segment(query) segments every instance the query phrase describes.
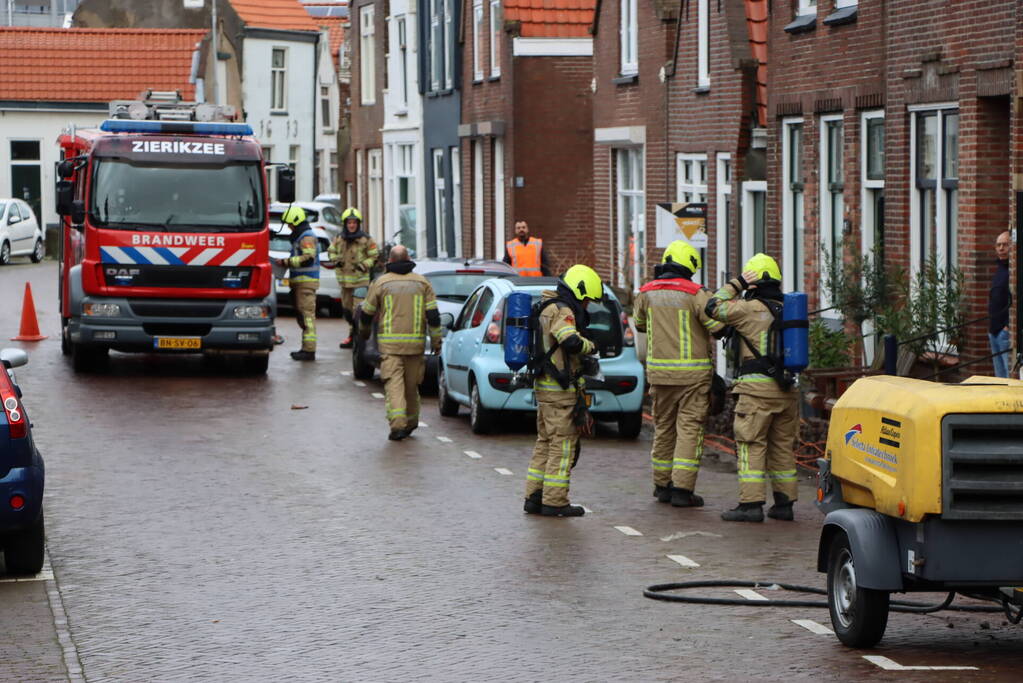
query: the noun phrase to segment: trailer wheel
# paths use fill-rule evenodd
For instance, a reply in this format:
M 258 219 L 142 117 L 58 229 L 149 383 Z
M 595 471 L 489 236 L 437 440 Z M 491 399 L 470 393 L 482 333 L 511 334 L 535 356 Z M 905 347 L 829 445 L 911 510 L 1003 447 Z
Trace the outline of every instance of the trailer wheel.
M 889 592 L 864 588 L 857 583 L 855 561 L 845 533 L 839 533 L 834 536 L 830 549 L 827 580 L 828 604 L 833 628 L 840 641 L 849 647 L 868 648 L 877 644 L 883 636 L 886 628 L 889 610 Z

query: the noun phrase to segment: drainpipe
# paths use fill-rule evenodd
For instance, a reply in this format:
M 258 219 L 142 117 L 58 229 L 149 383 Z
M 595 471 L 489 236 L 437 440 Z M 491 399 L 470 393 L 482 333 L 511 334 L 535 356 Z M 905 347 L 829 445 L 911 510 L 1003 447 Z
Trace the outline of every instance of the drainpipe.
M 312 155 L 314 170 L 312 174 L 313 178 L 319 177 L 322 181 L 322 169 L 315 169 L 317 154 L 317 135 L 318 131 L 317 118 L 317 108 L 319 92 L 318 70 L 319 64 L 319 47 L 322 34 L 319 30 L 316 34 L 316 40 L 314 44 L 314 59 L 313 82 L 312 94 L 313 112 L 312 119 L 313 123 L 311 136 L 312 142 Z M 315 198 L 318 193 L 318 188 L 314 188 L 310 199 Z

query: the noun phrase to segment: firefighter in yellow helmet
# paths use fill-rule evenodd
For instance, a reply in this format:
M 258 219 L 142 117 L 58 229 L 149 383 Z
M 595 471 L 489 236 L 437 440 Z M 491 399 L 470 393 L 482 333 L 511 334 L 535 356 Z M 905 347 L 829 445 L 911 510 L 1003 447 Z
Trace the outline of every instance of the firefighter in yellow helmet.
M 303 209 L 295 206 L 289 206 L 282 216 L 281 221 L 291 227 L 291 256 L 277 260 L 277 265 L 290 269 L 289 279 L 292 302 L 299 325 L 302 330 L 302 341 L 301 350 L 290 353 L 293 360 L 308 361 L 315 360 L 316 342 L 316 295 L 319 284 L 319 275 L 318 248 L 317 241 Z
M 709 316 L 705 310 L 711 294 L 691 279 L 701 268 L 700 253 L 686 241 L 676 240 L 665 249 L 661 265 L 655 267 L 655 279 L 642 286 L 634 304 L 634 319 L 637 330 L 647 334 L 646 374 L 652 396 L 655 431 L 651 453 L 655 497 L 660 501 L 678 507 L 701 507 L 705 502 L 694 493 L 703 447 L 704 425 L 709 410 L 709 395 L 713 374 L 711 335 L 722 335 L 725 325 Z
M 600 300 L 604 297 L 602 280 L 593 269 L 584 265 L 575 265 L 568 269 L 555 289 L 542 292 L 538 324 L 543 347 L 534 386 L 537 403 L 537 438 L 527 474 L 525 512 L 547 516 L 583 516 L 583 507 L 569 504 L 570 472 L 577 454 L 579 438 L 576 419 L 582 417 L 586 407 L 577 405 L 584 398 L 583 358 L 597 351 L 595 344 L 584 336 L 588 317 L 586 310 L 588 301 Z
M 333 242 L 328 249 L 328 259 L 335 264 L 335 272 L 341 291 L 341 302 L 343 314 L 349 325 L 349 336 L 339 344 L 342 349 L 352 347 L 352 331 L 354 327 L 354 309 L 363 301 L 354 295 L 358 288 L 369 286 L 372 269 L 379 256 L 379 251 L 373 239 L 363 231 L 363 222 L 361 213 L 355 207 L 349 207 L 342 214 L 343 231 Z
M 731 521 L 762 522 L 765 497 L 765 482 L 769 482 L 773 492 L 774 505 L 768 511 L 769 518 L 790 521 L 794 518 L 792 506 L 797 497 L 797 475 L 793 448 L 798 434 L 799 391 L 785 372 L 779 372 L 777 335 L 781 333 L 773 322 L 780 317 L 782 308 L 781 273 L 775 259 L 759 252 L 745 264 L 742 275 L 730 281 L 717 291 L 707 305 L 706 312 L 712 317 L 734 327 L 738 339 L 740 364 L 733 390 L 739 397 L 735 409 L 734 428 L 737 450 L 740 495 L 739 506 L 722 514 L 722 520 Z
M 412 272 L 416 264 L 410 260 L 407 248 L 399 244 L 391 248 L 385 274 L 373 282 L 362 305 L 358 329 L 364 340 L 369 338 L 374 320 L 377 317 L 377 340 L 381 358 L 380 372 L 385 385 L 386 413 L 390 427 L 389 440 L 399 441 L 407 437 L 418 427 L 420 407 L 418 388 L 424 377 L 425 369 L 424 347 L 428 328 L 433 352 L 437 353 L 441 347 L 442 332 L 435 294 L 429 281 L 421 275 Z

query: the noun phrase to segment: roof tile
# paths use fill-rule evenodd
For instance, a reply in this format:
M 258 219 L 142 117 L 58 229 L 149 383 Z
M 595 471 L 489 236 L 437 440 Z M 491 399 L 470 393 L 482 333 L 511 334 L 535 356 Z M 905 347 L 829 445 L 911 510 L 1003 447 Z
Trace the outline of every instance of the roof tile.
M 229 0 L 232 6 L 247 27 L 286 30 L 307 30 L 314 31 L 318 30 L 317 24 L 298 0 Z
M 589 28 L 594 18 L 595 0 L 505 0 L 505 19 L 520 22 L 520 36 L 525 37 L 551 38 L 558 37 L 574 37 L 583 38 L 590 37 Z
M 194 86 L 188 83 L 195 45 L 207 34 L 202 30 L 155 29 L 60 29 L 18 27 L 0 29 L 0 96 L 2 100 L 106 103 L 114 99 L 133 99 L 146 89 L 163 90 L 180 90 L 186 99 L 194 99 Z

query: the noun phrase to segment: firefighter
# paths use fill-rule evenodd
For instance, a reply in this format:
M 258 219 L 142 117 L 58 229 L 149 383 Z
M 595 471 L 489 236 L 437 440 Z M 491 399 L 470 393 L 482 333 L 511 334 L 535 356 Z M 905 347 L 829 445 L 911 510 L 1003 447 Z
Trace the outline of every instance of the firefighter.
M 302 331 L 302 350 L 291 352 L 292 359 L 300 361 L 314 361 L 317 340 L 315 323 L 316 309 L 316 295 L 319 284 L 319 275 L 318 248 L 317 241 L 303 209 L 295 206 L 289 206 L 282 216 L 281 221 L 291 226 L 290 238 L 292 243 L 291 256 L 277 260 L 277 265 L 290 268 L 289 278 L 292 302 L 298 323 Z
M 793 521 L 793 503 L 797 497 L 797 475 L 793 448 L 797 437 L 799 394 L 794 384 L 778 371 L 776 335 L 781 333 L 773 323 L 780 314 L 783 299 L 781 289 L 781 273 L 775 259 L 759 252 L 745 264 L 742 275 L 730 281 L 717 291 L 707 305 L 706 311 L 711 317 L 734 327 L 739 350 L 738 376 L 732 389 L 738 398 L 735 409 L 734 428 L 737 450 L 740 495 L 738 507 L 722 513 L 722 519 L 729 521 L 762 522 L 765 497 L 765 481 L 770 481 L 774 503 L 767 513 L 770 518 Z
M 535 351 L 544 354 L 534 384 L 534 390 L 537 402 L 537 439 L 527 473 L 525 512 L 547 516 L 571 517 L 584 515 L 583 507 L 569 504 L 570 471 L 577 454 L 579 435 L 574 417 L 578 416 L 578 403 L 583 397 L 582 359 L 596 351 L 595 345 L 583 335 L 588 319 L 586 311 L 587 301 L 603 299 L 603 285 L 597 273 L 586 265 L 574 265 L 567 271 L 555 289 L 542 292 L 541 303 L 555 301 L 541 309 L 538 322 L 543 348 Z
M 390 251 L 385 274 L 373 282 L 362 305 L 358 329 L 364 339 L 368 339 L 376 314 L 380 312 L 377 333 L 377 342 L 381 357 L 381 376 L 385 384 L 386 412 L 390 427 L 389 440 L 399 441 L 410 435 L 418 426 L 420 403 L 418 388 L 425 375 L 424 346 L 428 327 L 433 353 L 439 352 L 441 344 L 440 318 L 433 289 L 428 280 L 419 274 L 412 272 L 416 264 L 410 260 L 407 248 L 397 244 Z
M 519 276 L 548 276 L 550 272 L 543 246 L 542 238 L 530 237 L 528 223 L 524 220 L 518 220 L 514 227 L 516 239 L 506 242 L 506 253 L 503 260 L 518 270 Z
M 659 502 L 670 503 L 676 507 L 701 507 L 705 502 L 694 491 L 703 447 L 704 425 L 709 410 L 709 393 L 713 376 L 711 335 L 723 334 L 725 326 L 707 315 L 705 309 L 711 294 L 690 278 L 701 269 L 700 253 L 687 242 L 678 239 L 665 249 L 661 264 L 655 268 L 655 279 L 643 286 L 634 303 L 636 329 L 647 334 L 646 374 L 652 396 L 655 430 L 651 455 L 655 496 Z
M 333 241 L 328 250 L 328 258 L 336 265 L 335 272 L 341 291 L 341 303 L 345 320 L 349 323 L 349 336 L 339 344 L 341 349 L 352 348 L 354 325 L 354 310 L 363 300 L 355 296 L 355 289 L 369 285 L 371 271 L 379 256 L 379 251 L 375 242 L 362 230 L 362 215 L 355 207 L 349 207 L 342 213 L 343 232 Z

